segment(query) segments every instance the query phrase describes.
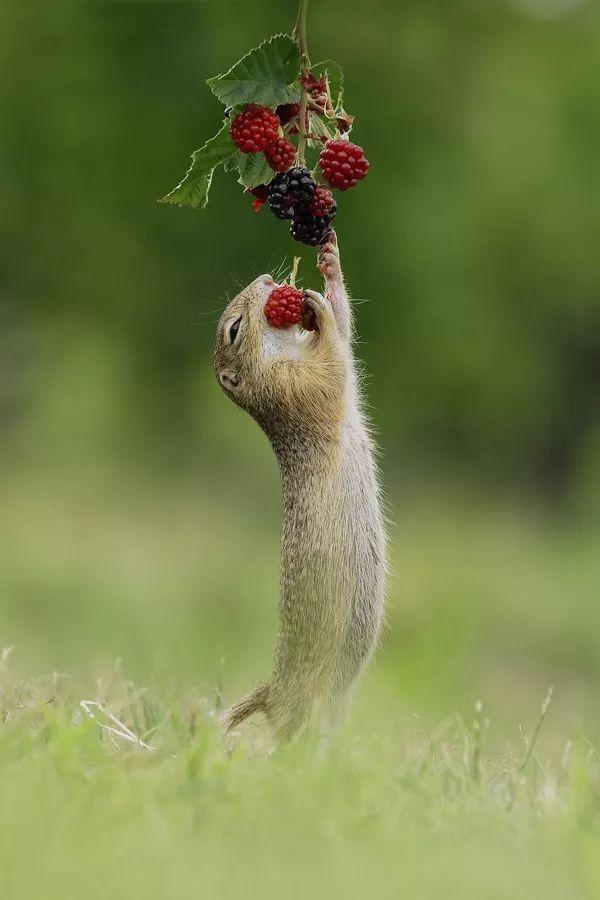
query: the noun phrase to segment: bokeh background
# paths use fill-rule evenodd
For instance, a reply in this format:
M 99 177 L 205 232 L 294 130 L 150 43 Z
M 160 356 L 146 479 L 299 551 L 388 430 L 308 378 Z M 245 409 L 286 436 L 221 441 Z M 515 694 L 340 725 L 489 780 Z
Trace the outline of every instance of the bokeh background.
M 600 210 L 600 23 L 597 4 L 570 0 L 386 0 L 370 5 L 353 0 L 313 3 L 309 33 L 312 60 L 336 57 L 346 69 L 346 108 L 356 116 L 355 136 L 373 164 L 367 181 L 341 198 L 338 231 L 348 283 L 356 299 L 359 343 L 388 502 L 392 559 L 388 625 L 383 648 L 361 691 L 355 715 L 376 726 L 415 715 L 435 719 L 457 709 L 467 715 L 478 697 L 497 723 L 534 715 L 550 683 L 556 687 L 553 722 L 595 735 L 594 709 L 600 681 Z M 296 2 L 63 2 L 31 11 L 27 4 L 3 4 L 0 13 L 0 161 L 0 644 L 14 646 L 14 666 L 28 676 L 56 669 L 91 678 L 119 657 L 131 677 L 221 688 L 228 698 L 268 672 L 275 627 L 280 515 L 277 470 L 266 439 L 216 388 L 211 369 L 214 326 L 227 297 L 258 274 L 290 260 L 298 248 L 268 210 L 256 215 L 231 175 L 217 174 L 205 213 L 166 207 L 155 202 L 183 176 L 192 151 L 217 129 L 222 109 L 204 84 L 269 34 L 292 29 Z M 301 274 L 306 285 L 319 286 L 313 251 L 303 248 Z

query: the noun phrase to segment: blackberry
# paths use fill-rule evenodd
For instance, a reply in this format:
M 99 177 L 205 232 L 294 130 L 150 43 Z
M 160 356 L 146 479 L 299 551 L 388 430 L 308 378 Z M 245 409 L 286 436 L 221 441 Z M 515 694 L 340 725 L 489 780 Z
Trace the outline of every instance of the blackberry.
M 295 240 L 311 246 L 316 246 L 324 243 L 331 232 L 331 218 L 328 216 L 315 216 L 305 209 L 298 211 L 293 220 L 290 229 L 291 234 Z
M 269 146 L 264 150 L 265 157 L 270 167 L 277 172 L 286 172 L 295 160 L 296 150 L 295 146 L 286 138 L 280 138 Z
M 299 111 L 299 103 L 286 103 L 278 106 L 275 111 L 282 125 L 288 124 L 291 120 L 297 116 Z
M 315 192 L 316 184 L 312 178 L 308 169 L 299 167 L 295 167 L 277 175 L 269 185 L 269 203 L 272 211 L 279 219 L 294 219 L 295 209 L 306 205 L 312 198 Z
M 326 188 L 319 185 L 315 190 L 309 202 L 296 206 L 291 229 L 292 236 L 298 241 L 313 246 L 322 244 L 327 238 L 331 231 L 331 226 L 337 211 L 337 203 L 331 192 Z
M 269 186 L 269 205 L 272 212 L 280 219 L 292 219 L 294 215 L 294 206 L 292 201 L 288 194 L 281 189 L 279 184 L 276 183 L 281 176 L 277 176 Z

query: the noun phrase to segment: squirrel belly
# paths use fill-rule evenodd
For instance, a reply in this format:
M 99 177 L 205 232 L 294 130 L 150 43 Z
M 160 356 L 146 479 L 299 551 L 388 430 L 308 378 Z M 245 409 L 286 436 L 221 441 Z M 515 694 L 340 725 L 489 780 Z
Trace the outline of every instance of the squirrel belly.
M 300 733 L 315 719 L 332 728 L 344 718 L 355 684 L 376 647 L 383 617 L 385 585 L 386 550 L 373 445 L 362 410 L 352 350 L 350 307 L 343 284 L 335 238 L 321 250 L 320 267 L 325 277 L 325 297 L 308 290 L 305 297 L 318 326 L 316 332 L 269 328 L 262 311 L 274 283 L 270 276 L 261 276 L 232 301 L 221 318 L 215 350 L 215 371 L 224 391 L 252 416 L 269 437 L 281 470 L 283 510 L 279 614 L 280 623 L 271 678 L 234 705 L 223 717 L 226 728 L 238 726 L 246 717 L 260 711 L 265 714 L 278 741 L 285 741 Z
M 280 606 L 280 630 L 276 648 L 274 672 L 269 688 L 267 713 L 277 734 L 285 738 L 305 727 L 317 707 L 330 726 L 342 717 L 349 702 L 351 690 L 377 645 L 383 613 L 385 569 L 385 541 L 378 500 L 378 492 L 370 438 L 362 421 L 354 415 L 341 424 L 338 441 L 325 447 L 314 447 L 302 457 L 280 458 L 283 490 L 283 519 Z

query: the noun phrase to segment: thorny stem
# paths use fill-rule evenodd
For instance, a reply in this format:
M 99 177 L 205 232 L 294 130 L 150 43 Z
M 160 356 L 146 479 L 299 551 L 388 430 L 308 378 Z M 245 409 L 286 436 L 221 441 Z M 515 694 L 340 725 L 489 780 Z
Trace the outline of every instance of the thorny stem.
M 302 83 L 304 77 L 310 70 L 310 61 L 307 43 L 307 14 L 308 0 L 299 0 L 298 16 L 293 31 L 293 37 L 298 46 L 300 58 L 300 98 L 298 119 L 299 123 L 299 132 L 297 158 L 297 163 L 301 166 L 305 166 L 305 158 L 307 123 L 308 94 Z

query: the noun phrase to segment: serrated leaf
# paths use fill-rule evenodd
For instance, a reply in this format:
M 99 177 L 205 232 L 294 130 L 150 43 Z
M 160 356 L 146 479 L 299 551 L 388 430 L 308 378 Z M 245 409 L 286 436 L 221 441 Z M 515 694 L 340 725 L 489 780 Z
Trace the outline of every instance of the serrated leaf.
M 229 122 L 225 121 L 218 133 L 192 154 L 192 163 L 182 181 L 160 201 L 171 204 L 199 209 L 204 209 L 208 202 L 208 194 L 211 186 L 213 174 L 216 167 L 232 157 L 238 152 L 229 135 Z
M 276 173 L 271 169 L 262 153 L 245 154 L 239 151 L 228 163 L 227 169 L 235 167 L 239 174 L 239 183 L 246 188 L 252 188 L 262 184 L 268 184 L 274 178 Z
M 344 77 L 342 68 L 335 60 L 329 59 L 325 59 L 311 67 L 311 73 L 317 78 L 327 75 L 333 107 L 336 112 L 341 108 L 343 100 L 343 95 Z
M 236 63 L 224 74 L 208 79 L 207 83 L 215 95 L 227 106 L 252 102 L 269 106 L 274 106 L 298 100 L 298 91 L 292 86 L 299 73 L 299 59 L 297 45 L 289 35 L 281 34 L 266 40 L 248 53 Z

